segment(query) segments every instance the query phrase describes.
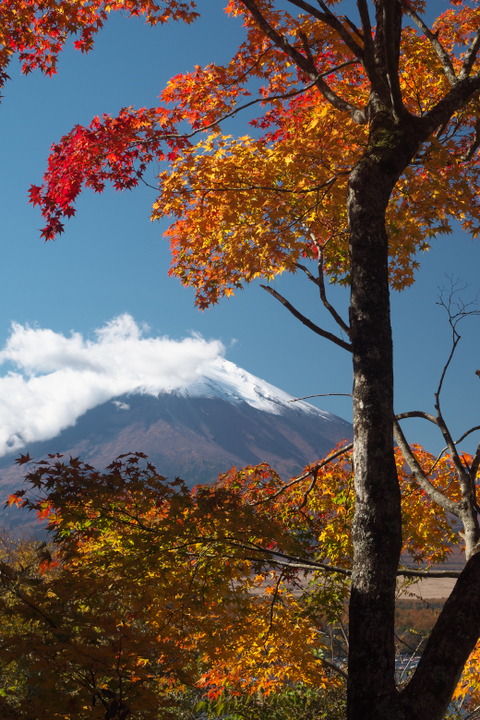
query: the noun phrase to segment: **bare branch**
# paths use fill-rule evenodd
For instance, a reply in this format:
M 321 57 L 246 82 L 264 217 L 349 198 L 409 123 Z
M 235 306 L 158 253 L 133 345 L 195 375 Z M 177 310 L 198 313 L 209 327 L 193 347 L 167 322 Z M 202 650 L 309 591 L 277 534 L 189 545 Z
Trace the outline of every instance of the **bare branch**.
M 319 283 L 320 296 L 324 306 L 330 313 L 340 327 L 347 335 L 350 339 L 350 327 L 343 319 L 327 299 L 326 295 L 323 271 L 323 250 L 319 256 L 319 277 L 318 275 Z
M 350 328 L 343 320 L 339 314 L 327 299 L 325 289 L 323 274 L 323 254 L 322 257 L 319 261 L 319 273 L 316 279 L 307 267 L 299 263 L 295 263 L 295 267 L 303 271 L 307 276 L 309 280 L 313 282 L 319 287 L 320 295 L 323 304 L 343 331 L 350 337 Z
M 480 46 L 480 29 L 475 36 L 473 41 L 465 54 L 462 69 L 459 75 L 459 79 L 463 79 L 469 76 L 470 73 L 478 53 Z
M 430 571 L 403 569 L 397 570 L 397 577 L 408 577 L 431 578 L 458 578 L 462 571 Z
M 370 79 L 376 75 L 375 58 L 375 53 L 374 44 L 372 36 L 372 29 L 368 7 L 366 0 L 357 0 L 357 5 L 359 12 L 362 25 L 364 48 L 364 66 Z
M 352 575 L 352 569 L 331 565 L 322 562 L 291 556 L 287 554 L 260 546 L 239 541 L 232 539 L 227 539 L 229 545 L 269 556 L 276 556 L 273 558 L 268 557 L 268 563 L 282 567 L 298 570 L 309 570 L 313 572 L 317 570 L 339 574 L 348 577 Z M 444 570 L 438 571 L 409 569 L 405 568 L 399 568 L 396 573 L 397 577 L 440 578 L 459 578 L 461 571 Z M 255 562 L 258 562 L 258 557 L 249 557 L 245 559 Z
M 324 279 L 324 249 L 312 233 L 311 238 L 317 250 L 318 258 L 318 284 L 320 292 L 320 296 L 323 304 L 330 313 L 334 319 L 344 332 L 350 337 L 350 326 L 343 320 L 339 314 L 328 301 L 326 295 Z
M 295 64 L 312 80 L 323 95 L 335 108 L 341 111 L 349 113 L 354 121 L 360 124 L 365 124 L 367 120 L 365 112 L 347 102 L 338 96 L 336 94 L 318 74 L 315 64 L 301 53 L 288 42 L 286 38 L 275 30 L 261 13 L 255 0 L 241 0 L 252 16 L 258 26 L 272 42 L 294 61 Z
M 444 307 L 448 316 L 448 321 L 452 331 L 452 349 L 443 370 L 435 397 L 439 396 L 442 388 L 444 378 L 454 354 L 458 343 L 461 337 L 457 329 L 459 322 L 467 317 L 475 315 L 480 315 L 480 310 L 473 310 L 472 307 L 478 305 L 479 292 L 473 300 L 467 303 L 463 302 L 460 297 L 455 297 L 461 292 L 467 289 L 469 285 L 465 283 L 462 284 L 458 279 L 454 281 L 452 276 L 447 276 L 451 286 L 448 295 L 445 300 L 445 287 L 440 288 L 437 305 Z
M 244 556 L 244 559 L 253 562 L 259 562 L 259 555 L 264 555 L 265 559 L 268 564 L 287 569 L 298 570 L 303 570 L 314 572 L 318 570 L 326 572 L 339 574 L 349 578 L 352 574 L 352 569 L 332 565 L 322 562 L 290 555 L 283 552 L 252 543 L 242 541 L 235 538 L 226 537 L 224 540 L 230 547 L 245 550 L 250 553 L 257 554 L 253 556 Z M 438 571 L 402 568 L 398 568 L 396 573 L 397 577 L 440 578 L 458 578 L 462 571 L 442 570 Z M 209 541 L 208 538 L 203 537 L 196 540 L 196 543 Z M 238 559 L 236 556 L 228 556 L 229 558 Z
M 452 347 L 448 358 L 443 369 L 437 390 L 435 394 L 435 407 L 437 411 L 437 423 L 441 430 L 451 454 L 460 479 L 463 493 L 469 495 L 471 491 L 471 480 L 462 463 L 456 449 L 455 444 L 442 415 L 440 403 L 440 395 L 446 373 L 451 362 L 461 337 L 457 329 L 458 323 L 467 317 L 480 314 L 480 310 L 473 310 L 472 306 L 478 305 L 478 292 L 473 301 L 465 303 L 456 295 L 468 287 L 467 283 L 462 285 L 459 280 L 453 280 L 453 276 L 447 276 L 450 282 L 450 292 L 445 300 L 445 287 L 441 288 L 437 304 L 445 308 L 452 333 Z
M 359 28 L 345 15 L 341 16 L 346 23 L 347 23 L 350 28 L 359 38 L 362 42 L 362 44 L 364 40 L 363 35 Z
M 322 394 L 315 394 L 298 398 L 293 399 L 288 402 L 292 402 L 291 403 L 315 397 L 336 396 L 345 396 L 352 397 L 354 396 L 350 393 L 324 393 Z
M 404 106 L 400 85 L 398 72 L 399 50 L 399 38 L 395 32 L 395 22 L 393 8 L 393 3 L 385 2 L 383 6 L 384 42 L 384 47 L 387 76 L 392 106 L 398 118 L 408 114 Z
M 445 74 L 451 86 L 453 86 L 457 80 L 452 62 L 449 56 L 438 39 L 438 34 L 432 32 L 428 27 L 420 16 L 412 9 L 411 5 L 404 0 L 400 0 L 404 11 L 427 37 L 436 53 L 442 65 Z
M 460 156 L 460 159 L 465 162 L 471 160 L 480 145 L 480 120 L 477 119 L 475 126 L 475 131 L 474 138 L 471 144 L 466 153 Z
M 286 307 L 294 316 L 315 333 L 329 340 L 335 344 L 350 352 L 352 352 L 351 344 L 348 343 L 331 333 L 320 328 L 292 306 L 285 298 L 271 287 L 260 284 L 260 287 L 268 292 Z
M 409 446 L 402 431 L 397 419 L 394 417 L 394 433 L 395 439 L 413 475 L 422 489 L 426 492 L 431 499 L 447 511 L 459 518 L 459 510 L 458 503 L 451 500 L 438 490 L 434 486 L 428 479 L 414 455 Z
M 252 504 L 252 508 L 262 504 L 274 500 L 289 488 L 307 478 L 315 472 L 317 473 L 322 468 L 341 455 L 353 449 L 353 443 L 349 443 L 330 454 L 329 456 L 300 476 L 286 483 L 279 491 L 265 499 Z
M 406 678 L 405 671 L 408 671 L 408 667 L 409 667 L 412 660 L 417 654 L 420 647 L 424 639 L 422 636 L 419 642 L 415 648 L 400 637 L 395 633 L 395 638 L 404 646 L 408 648 L 411 654 L 410 659 L 407 665 L 407 667 L 402 670 L 402 676 Z M 416 597 L 413 593 L 414 597 Z
M 320 468 L 316 467 L 312 472 L 312 479 L 311 483 L 309 487 L 305 493 L 302 503 L 294 510 L 299 511 L 303 509 L 307 503 L 309 496 L 316 486 L 318 474 Z
M 315 60 L 311 51 L 307 36 L 304 32 L 299 32 L 299 37 L 301 38 L 302 42 L 303 48 L 308 59 L 312 65 L 312 66 L 316 67 Z
M 349 648 L 349 639 L 346 633 L 344 625 L 341 621 L 340 619 L 338 622 L 338 623 L 340 626 L 344 640 L 347 650 L 348 652 Z
M 288 0 L 289 3 L 299 8 L 304 10 L 320 21 L 332 28 L 344 42 L 354 55 L 356 57 L 361 60 L 363 57 L 363 49 L 353 38 L 337 16 L 322 2 L 318 2 L 324 12 L 321 12 L 316 8 L 303 0 Z
M 426 474 L 427 477 L 432 474 L 432 473 L 441 459 L 444 454 L 448 449 L 448 447 L 446 447 L 442 449 L 442 450 L 439 454 L 435 460 L 435 461 Z
M 348 680 L 348 676 L 343 669 L 342 669 L 338 666 L 324 658 L 320 658 L 321 663 L 326 667 L 341 675 L 345 680 Z
M 420 418 L 425 419 L 429 421 L 438 426 L 438 421 L 436 417 L 428 413 L 421 411 L 412 411 L 408 412 L 402 413 L 396 415 L 395 418 L 398 420 L 409 418 Z
M 275 603 L 277 598 L 280 585 L 284 575 L 284 570 L 282 569 L 279 574 L 275 587 L 274 593 L 271 601 L 270 608 L 270 612 L 269 625 L 266 632 L 264 644 L 266 644 L 272 628 L 273 624 L 273 616 Z
M 322 562 L 301 558 L 255 544 L 256 543 L 243 542 L 234 538 L 225 537 L 225 541 L 232 547 L 237 547 L 266 556 L 268 563 L 297 570 L 308 570 L 312 571 L 319 570 L 323 570 L 340 574 L 345 576 L 349 576 L 353 573 L 350 569 L 331 565 Z M 259 557 L 248 557 L 247 559 L 258 563 Z
M 313 275 L 307 267 L 297 262 L 296 261 L 295 266 L 296 268 L 301 270 L 307 275 L 308 279 L 314 283 L 318 286 L 320 285 L 320 280 Z
M 464 433 L 455 443 L 443 418 L 440 406 L 440 394 L 445 376 L 461 336 L 458 334 L 457 324 L 467 316 L 480 314 L 479 310 L 473 310 L 472 306 L 476 305 L 478 300 L 478 293 L 472 302 L 466 303 L 454 296 L 469 286 L 465 284 L 460 285 L 459 281 L 449 277 L 451 288 L 448 296 L 445 300 L 445 291 L 442 287 L 437 303 L 446 309 L 452 332 L 452 348 L 446 363 L 443 369 L 435 397 L 435 405 L 437 412 L 436 418 L 430 414 L 418 411 L 400 414 L 396 416 L 396 420 L 411 417 L 420 417 L 428 420 L 439 427 L 447 443 L 438 456 L 429 471 L 425 475 L 425 479 L 432 473 L 445 452 L 449 450 L 452 456 L 458 475 L 463 497 L 467 504 L 475 503 L 475 480 L 480 464 L 480 444 L 477 450 L 470 468 L 465 468 L 455 447 L 472 433 L 480 428 L 480 426 L 475 426 Z M 480 376 L 480 371 L 476 373 Z
M 476 477 L 478 473 L 480 465 L 480 443 L 479 443 L 473 460 L 470 467 L 470 474 L 473 481 L 475 484 Z
M 478 430 L 480 430 L 480 425 L 479 425 L 472 428 L 467 431 L 456 441 L 455 440 L 455 445 L 457 445 L 461 442 L 472 433 Z

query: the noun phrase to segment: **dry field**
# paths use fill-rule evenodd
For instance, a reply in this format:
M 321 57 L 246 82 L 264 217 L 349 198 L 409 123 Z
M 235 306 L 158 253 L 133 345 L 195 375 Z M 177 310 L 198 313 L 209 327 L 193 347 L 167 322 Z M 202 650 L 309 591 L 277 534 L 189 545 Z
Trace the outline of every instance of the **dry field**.
M 417 596 L 425 600 L 432 599 L 447 599 L 455 585 L 456 579 L 452 578 L 435 578 L 431 579 L 424 579 L 419 581 L 413 585 L 403 594 L 399 597 L 411 597 Z M 462 571 L 465 563 L 465 558 L 462 547 L 454 547 L 448 561 L 444 564 L 431 569 L 434 570 Z
M 447 599 L 451 592 L 455 584 L 456 580 L 452 578 L 434 578 L 432 579 L 423 579 L 408 588 L 407 592 L 399 594 L 401 598 L 413 598 L 418 597 L 426 600 L 433 599 Z

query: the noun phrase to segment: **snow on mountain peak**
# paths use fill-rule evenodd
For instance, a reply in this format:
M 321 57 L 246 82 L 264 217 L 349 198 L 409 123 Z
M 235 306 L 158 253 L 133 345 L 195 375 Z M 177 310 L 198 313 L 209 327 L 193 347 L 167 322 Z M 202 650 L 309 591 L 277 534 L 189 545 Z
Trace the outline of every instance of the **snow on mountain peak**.
M 0 365 L 8 363 L 0 379 L 0 456 L 19 450 L 27 444 L 56 437 L 63 430 L 74 425 L 88 411 L 109 401 L 119 410 L 128 412 L 128 396 L 134 394 L 156 396 L 165 393 L 174 393 L 188 397 L 218 397 L 237 405 L 243 403 L 273 415 L 306 413 L 329 420 L 333 417 L 305 402 L 292 403 L 293 397 L 245 371 L 222 357 L 225 349 L 221 342 L 216 340 L 207 341 L 198 336 L 175 341 L 165 337 L 144 337 L 144 328 L 137 325 L 131 315 L 125 314 L 114 319 L 95 332 L 95 339 L 86 339 L 78 332 L 68 337 L 49 329 L 33 328 L 14 323 L 10 337 L 0 353 Z
M 181 390 L 173 391 L 185 397 L 200 397 L 221 398 L 235 404 L 244 402 L 257 409 L 276 415 L 282 414 L 286 408 L 295 409 L 307 413 L 321 416 L 327 420 L 331 417 L 330 413 L 323 411 L 304 401 L 292 402 L 295 398 L 289 394 L 244 370 L 228 360 L 218 357 L 205 368 L 201 377 Z

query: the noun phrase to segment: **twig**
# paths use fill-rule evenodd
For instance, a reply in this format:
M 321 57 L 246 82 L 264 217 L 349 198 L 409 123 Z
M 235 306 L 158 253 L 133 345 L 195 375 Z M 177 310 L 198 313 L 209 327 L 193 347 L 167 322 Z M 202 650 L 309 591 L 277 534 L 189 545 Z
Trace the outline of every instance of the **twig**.
M 322 394 L 316 394 L 293 399 L 289 401 L 287 401 L 291 403 L 304 400 L 311 398 L 317 397 L 332 396 L 344 396 L 353 397 L 352 394 L 348 393 L 324 393 Z
M 341 455 L 354 448 L 352 442 L 330 454 L 329 456 L 300 476 L 288 482 L 278 491 L 264 500 L 258 501 L 252 504 L 252 508 L 262 504 L 271 501 L 275 499 L 292 486 L 304 480 L 314 472 L 317 472 L 323 467 Z
M 326 295 L 324 279 L 324 253 L 322 245 L 317 240 L 314 235 L 310 236 L 316 247 L 318 255 L 318 285 L 322 302 L 325 307 L 330 313 L 339 326 L 343 329 L 349 338 L 350 336 L 350 328 L 327 299 Z
M 472 42 L 465 55 L 462 69 L 459 76 L 460 79 L 464 79 L 469 75 L 472 68 L 480 47 L 480 30 L 478 30 Z
M 319 658 L 322 664 L 328 668 L 333 670 L 339 674 L 346 680 L 348 680 L 348 676 L 346 672 L 337 665 L 322 657 Z
M 264 645 L 266 645 L 267 641 L 273 625 L 273 619 L 274 607 L 276 600 L 278 596 L 279 587 L 284 575 L 284 570 L 282 569 L 279 575 L 278 579 L 276 583 L 274 592 L 270 606 L 270 612 L 269 625 L 266 634 L 265 638 Z

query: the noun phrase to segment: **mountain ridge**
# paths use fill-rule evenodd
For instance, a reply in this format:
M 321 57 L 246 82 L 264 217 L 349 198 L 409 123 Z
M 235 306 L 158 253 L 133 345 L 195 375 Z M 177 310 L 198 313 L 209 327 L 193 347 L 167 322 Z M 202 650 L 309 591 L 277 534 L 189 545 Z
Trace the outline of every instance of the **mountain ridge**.
M 169 477 L 181 477 L 191 486 L 212 481 L 231 468 L 268 462 L 285 480 L 298 473 L 307 465 L 324 456 L 342 439 L 352 437 L 352 425 L 346 421 L 304 402 L 292 402 L 292 396 L 222 359 L 208 376 L 202 376 L 186 387 L 153 394 L 147 390 L 120 395 L 89 410 L 78 418 L 75 424 L 63 429 L 56 437 L 27 444 L 20 452 L 38 460 L 50 453 L 62 453 L 68 461 L 69 454 L 102 470 L 118 455 L 128 452 L 143 452 L 162 475 Z M 24 469 L 14 465 L 18 450 L 0 457 L 0 489 L 7 495 L 21 486 Z

